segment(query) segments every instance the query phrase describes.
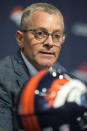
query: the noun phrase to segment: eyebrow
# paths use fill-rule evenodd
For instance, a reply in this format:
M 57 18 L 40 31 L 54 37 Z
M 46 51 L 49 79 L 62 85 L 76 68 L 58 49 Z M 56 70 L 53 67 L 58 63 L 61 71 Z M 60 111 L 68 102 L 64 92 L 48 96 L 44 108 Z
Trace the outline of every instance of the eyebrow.
M 39 30 L 47 31 L 47 32 L 49 31 L 45 28 L 43 27 L 39 27 L 34 29 L 41 29 Z M 57 29 L 52 32 L 55 32 L 64 33 L 58 29 Z
M 61 31 L 58 29 L 54 30 L 53 32 L 63 33 L 63 31 Z

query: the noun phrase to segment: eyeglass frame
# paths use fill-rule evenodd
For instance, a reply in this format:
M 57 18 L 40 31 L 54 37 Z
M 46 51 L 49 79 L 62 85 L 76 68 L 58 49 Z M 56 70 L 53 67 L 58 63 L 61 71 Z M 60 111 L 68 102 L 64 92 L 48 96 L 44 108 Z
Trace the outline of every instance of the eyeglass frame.
M 41 42 L 45 42 L 48 38 L 50 34 L 52 38 L 52 41 L 56 44 L 53 39 L 53 34 L 57 32 L 59 30 L 56 30 L 51 33 L 49 33 L 46 29 L 42 28 L 36 28 L 38 29 L 34 29 L 22 30 L 21 31 L 26 33 L 27 32 L 32 32 L 32 34 L 33 34 L 35 39 Z M 46 32 L 47 38 L 46 39 L 42 41 L 37 38 L 35 32 L 35 31 L 39 30 L 39 29 L 43 31 L 45 34 Z M 64 35 L 66 34 L 62 33 L 57 34 L 62 36 L 62 38 L 66 36 Z M 60 46 L 61 46 L 64 40 L 60 41 L 58 42 L 60 42 Z M 60 38 L 59 37 L 59 39 L 60 39 Z

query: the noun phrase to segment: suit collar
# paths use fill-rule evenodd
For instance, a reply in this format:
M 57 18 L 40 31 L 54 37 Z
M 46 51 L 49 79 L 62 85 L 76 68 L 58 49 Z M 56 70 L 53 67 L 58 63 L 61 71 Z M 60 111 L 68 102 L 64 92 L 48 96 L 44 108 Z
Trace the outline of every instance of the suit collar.
M 19 51 L 14 55 L 12 60 L 13 62 L 15 72 L 20 75 L 24 74 L 25 71 L 27 73 L 27 75 L 31 75 L 30 74 L 27 68 L 21 55 L 21 50 L 17 50 Z
M 12 60 L 14 71 L 16 74 L 16 78 L 19 85 L 21 88 L 24 84 L 25 82 L 26 84 L 26 80 L 27 82 L 30 77 L 31 77 L 29 72 L 23 60 L 21 55 L 20 50 L 13 56 L 12 56 L 11 60 Z

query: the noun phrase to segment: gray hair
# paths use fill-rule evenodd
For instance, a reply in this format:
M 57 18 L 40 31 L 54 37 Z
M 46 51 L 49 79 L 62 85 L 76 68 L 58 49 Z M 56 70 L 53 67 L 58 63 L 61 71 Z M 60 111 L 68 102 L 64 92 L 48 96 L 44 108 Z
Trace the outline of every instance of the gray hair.
M 46 12 L 50 14 L 59 14 L 60 15 L 62 19 L 63 27 L 64 29 L 64 22 L 62 13 L 54 6 L 50 4 L 46 3 L 37 3 L 33 4 L 27 7 L 24 11 L 22 15 L 20 27 L 21 30 L 27 29 L 30 23 L 28 22 L 30 22 L 30 18 L 31 18 L 33 12 L 37 11 L 37 10 Z

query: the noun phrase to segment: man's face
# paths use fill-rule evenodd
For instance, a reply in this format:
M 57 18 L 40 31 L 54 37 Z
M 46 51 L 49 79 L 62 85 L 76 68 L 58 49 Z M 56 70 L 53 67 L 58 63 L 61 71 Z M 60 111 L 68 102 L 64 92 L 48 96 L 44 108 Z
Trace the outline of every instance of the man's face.
M 37 41 L 39 40 L 35 39 L 34 34 L 31 32 L 23 32 L 23 40 L 22 49 L 23 47 L 22 51 L 23 53 L 26 57 L 32 64 L 35 68 L 39 70 L 50 67 L 51 66 L 56 62 L 59 55 L 59 54 L 61 47 L 62 46 L 55 46 L 55 44 L 52 39 L 52 37 L 50 34 L 47 40 L 43 42 L 41 41 Z M 62 20 L 61 16 L 57 14 L 49 14 L 45 12 L 41 11 L 35 11 L 32 15 L 31 20 L 31 24 L 30 24 L 28 29 L 26 30 L 31 29 L 33 29 L 42 28 L 46 30 L 47 32 L 51 33 L 57 30 L 60 32 L 58 33 L 62 33 L 63 29 Z

